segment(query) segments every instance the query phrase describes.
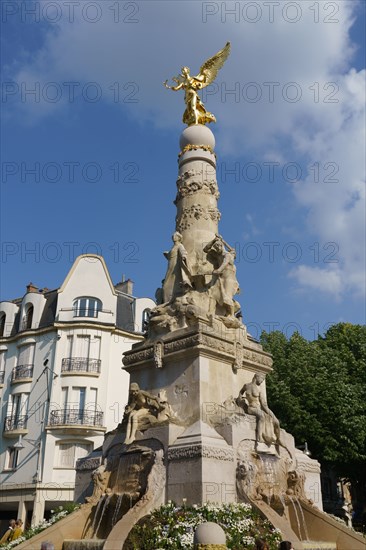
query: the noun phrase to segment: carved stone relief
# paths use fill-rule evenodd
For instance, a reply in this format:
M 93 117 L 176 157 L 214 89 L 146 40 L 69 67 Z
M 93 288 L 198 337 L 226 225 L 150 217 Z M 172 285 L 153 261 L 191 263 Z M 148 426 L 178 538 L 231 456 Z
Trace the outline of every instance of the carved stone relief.
M 156 368 L 162 368 L 163 366 L 164 347 L 164 343 L 163 342 L 159 340 L 154 343 L 154 363 Z
M 220 195 L 216 179 L 217 178 L 209 177 L 209 174 L 204 174 L 202 170 L 192 170 L 192 169 L 185 172 L 178 177 L 177 182 L 178 193 L 175 202 L 175 204 L 184 197 L 200 192 L 206 194 L 210 194 L 214 196 L 217 201 Z
M 182 232 L 187 230 L 192 227 L 195 222 L 199 220 L 210 220 L 214 222 L 218 222 L 221 218 L 221 214 L 216 207 L 211 207 L 207 208 L 203 206 L 198 203 L 196 203 L 188 207 L 184 207 L 181 214 L 176 219 L 176 231 Z
M 168 460 L 183 460 L 199 458 L 206 458 L 223 461 L 234 461 L 234 454 L 232 449 L 225 449 L 218 447 L 202 445 L 198 445 L 193 445 L 182 447 L 175 447 L 168 449 Z

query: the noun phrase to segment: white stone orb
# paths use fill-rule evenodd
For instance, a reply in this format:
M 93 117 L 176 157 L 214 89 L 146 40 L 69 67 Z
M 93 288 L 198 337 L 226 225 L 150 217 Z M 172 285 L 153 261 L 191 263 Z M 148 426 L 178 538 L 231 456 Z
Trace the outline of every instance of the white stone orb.
M 226 545 L 226 536 L 224 530 L 217 524 L 213 522 L 206 522 L 199 525 L 196 529 L 194 535 L 194 544 L 209 545 L 215 544 L 216 545 Z
M 180 148 L 181 152 L 187 145 L 205 145 L 211 147 L 214 151 L 215 143 L 215 138 L 213 133 L 207 126 L 203 125 L 192 125 L 184 129 L 180 137 Z

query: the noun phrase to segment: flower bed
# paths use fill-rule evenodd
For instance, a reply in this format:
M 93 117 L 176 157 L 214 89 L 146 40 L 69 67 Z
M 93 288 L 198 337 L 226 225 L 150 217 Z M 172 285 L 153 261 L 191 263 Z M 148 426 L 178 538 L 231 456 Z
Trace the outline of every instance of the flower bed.
M 124 550 L 192 550 L 194 530 L 199 524 L 209 521 L 219 524 L 226 532 L 228 548 L 234 550 L 254 550 L 256 537 L 264 538 L 269 544 L 271 550 L 277 550 L 281 537 L 280 531 L 272 526 L 267 520 L 263 520 L 252 508 L 249 504 L 235 504 L 219 505 L 209 504 L 181 507 L 169 502 L 141 520 L 134 526 L 124 546 Z

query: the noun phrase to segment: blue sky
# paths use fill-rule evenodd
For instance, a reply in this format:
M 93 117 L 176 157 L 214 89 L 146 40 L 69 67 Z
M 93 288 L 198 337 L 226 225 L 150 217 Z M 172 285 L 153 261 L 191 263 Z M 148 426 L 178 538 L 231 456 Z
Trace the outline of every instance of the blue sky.
M 238 278 L 242 291 L 239 298 L 250 333 L 258 337 L 261 329 L 277 328 L 291 334 L 296 327 L 306 338 L 313 338 L 333 322 L 365 323 L 365 217 L 364 160 L 365 3 L 356 0 L 331 2 L 158 2 L 62 1 L 18 2 L 2 0 L 2 83 L 1 298 L 7 300 L 22 296 L 29 281 L 40 287 L 56 288 L 62 283 L 76 256 L 84 252 L 102 253 L 115 283 L 124 274 L 134 280 L 136 295 L 153 297 L 167 266 L 161 251 L 169 249 L 174 228 L 178 145 L 184 104 L 182 95 L 165 90 L 161 82 L 178 74 L 182 65 L 189 65 L 193 73 L 230 39 L 232 53 L 204 100 L 219 122 L 210 126 L 216 137 L 221 218 L 220 231 L 226 241 L 237 247 Z

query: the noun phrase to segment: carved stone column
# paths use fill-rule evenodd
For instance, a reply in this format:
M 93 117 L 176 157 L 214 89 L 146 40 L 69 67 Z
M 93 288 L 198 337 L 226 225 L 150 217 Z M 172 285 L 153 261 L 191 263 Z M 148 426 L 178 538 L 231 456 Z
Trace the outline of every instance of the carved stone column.
M 215 140 L 213 133 L 207 126 L 197 125 L 188 127 L 182 132 L 180 140 L 179 169 L 177 184 L 178 189 L 175 203 L 177 207 L 176 230 L 183 235 L 183 243 L 188 253 L 194 274 L 212 273 L 212 264 L 206 264 L 206 255 L 203 251 L 204 246 L 213 239 L 218 232 L 218 224 L 221 215 L 217 207 L 219 193 L 216 178 L 216 156 L 214 152 Z

